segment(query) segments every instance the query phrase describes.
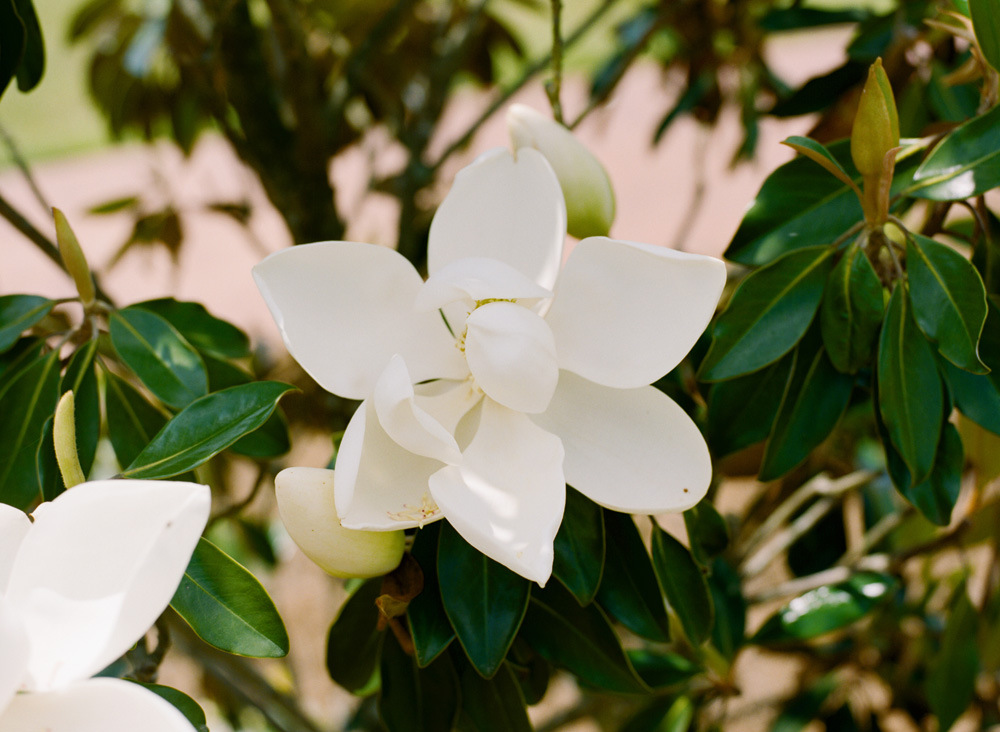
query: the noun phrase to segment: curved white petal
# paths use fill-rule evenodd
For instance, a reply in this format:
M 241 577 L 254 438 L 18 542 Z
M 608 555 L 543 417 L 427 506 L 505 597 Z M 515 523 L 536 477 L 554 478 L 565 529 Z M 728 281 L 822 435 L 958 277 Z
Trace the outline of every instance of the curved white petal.
M 561 437 L 566 452 L 565 469 L 567 482 L 596 502 L 613 510 L 641 514 L 683 511 L 695 505 L 707 493 L 712 473 L 710 456 L 705 442 L 697 427 L 678 405 L 661 392 L 650 386 L 624 390 L 603 387 L 563 370 L 553 401 L 546 413 L 532 417 L 539 426 Z
M 509 408 L 520 412 L 535 413 L 545 410 L 560 378 L 553 335 L 545 321 L 537 314 L 517 304 L 502 301 L 485 304 L 472 312 L 467 321 L 465 352 L 469 368 L 478 386 L 491 398 Z
M 529 306 L 542 299 L 550 298 L 553 293 L 529 279 L 515 268 L 501 261 L 479 257 L 471 257 L 451 262 L 429 277 L 417 297 L 416 304 L 417 309 L 437 309 L 457 301 L 466 301 L 471 308 L 477 301 L 489 299 L 516 299 Z
M 0 503 L 0 597 L 4 594 L 10 573 L 22 540 L 29 530 L 31 523 L 27 515 L 22 511 L 6 504 Z
M 429 414 L 417 405 L 413 386 L 405 363 L 400 355 L 394 355 L 380 377 L 375 388 L 373 400 L 377 416 L 383 429 L 397 444 L 415 454 L 453 464 L 461 460 L 461 453 L 453 435 L 449 432 Z
M 544 585 L 551 573 L 554 554 L 553 542 L 561 522 L 565 503 L 565 482 L 563 476 L 563 450 L 559 439 L 533 424 L 527 416 L 486 399 L 483 404 L 480 425 L 459 466 L 447 466 L 430 477 L 431 494 L 451 524 L 471 544 L 484 554 L 529 579 Z
M 560 367 L 608 387 L 629 388 L 647 385 L 657 380 L 679 363 L 706 328 L 714 312 L 726 279 L 725 265 L 719 259 L 642 244 L 592 237 L 577 243 L 560 275 L 555 298 L 545 317 L 554 334 Z
M 193 732 L 194 728 L 179 710 L 164 699 L 137 684 L 119 679 L 100 678 L 78 682 L 56 691 L 20 694 L 15 697 L 5 711 L 0 711 L 0 728 L 5 732 L 151 732 Z
M 172 598 L 208 518 L 210 503 L 209 487 L 189 483 L 131 480 L 112 480 L 80 484 L 34 511 L 34 523 L 23 541 L 10 578 L 7 598 L 23 620 L 31 646 L 30 689 L 49 689 L 93 675 L 127 650 L 147 631 Z
M 442 516 L 430 497 L 427 479 L 443 465 L 441 461 L 415 454 L 396 443 L 381 426 L 372 399 L 361 404 L 349 423 L 337 455 L 334 494 L 336 511 L 344 528 L 367 530 L 395 530 L 421 526 Z
M 369 396 L 379 374 L 393 354 L 402 353 L 417 380 L 464 376 L 464 365 L 453 345 L 454 340 L 437 313 L 414 311 L 414 300 L 423 283 L 419 274 L 401 254 L 387 248 L 352 242 L 325 242 L 288 248 L 272 254 L 253 268 L 253 275 L 292 356 L 325 389 L 346 398 L 361 399 Z
M 451 262 L 470 257 L 483 257 L 507 263 L 543 287 L 551 289 L 559 270 L 566 231 L 566 210 L 562 192 L 555 174 L 542 154 L 532 149 L 520 150 L 516 158 L 507 150 L 498 148 L 485 153 L 457 174 L 453 186 L 439 208 L 430 227 L 428 249 L 428 268 L 432 276 Z
M 29 655 L 29 644 L 22 623 L 8 602 L 0 594 L 0 650 L 2 654 L 0 662 L 0 721 L 2 721 L 3 710 L 26 678 Z M 0 729 L 5 729 L 1 723 Z

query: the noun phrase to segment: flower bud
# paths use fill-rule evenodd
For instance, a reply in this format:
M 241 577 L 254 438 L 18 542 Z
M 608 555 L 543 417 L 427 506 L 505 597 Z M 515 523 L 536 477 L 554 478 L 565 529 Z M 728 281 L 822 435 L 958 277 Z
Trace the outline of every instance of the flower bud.
M 82 303 L 86 307 L 94 303 L 96 295 L 93 279 L 88 265 L 78 241 L 64 214 L 58 208 L 53 208 L 58 247 L 66 270 L 73 279 Z
M 276 497 L 280 516 L 290 536 L 305 554 L 327 573 L 336 577 L 375 577 L 395 569 L 403 558 L 405 537 L 403 531 L 370 532 L 343 528 L 336 513 L 334 501 L 334 470 L 303 467 L 293 467 L 281 471 L 275 478 Z
M 899 145 L 899 127 L 898 116 L 892 90 L 879 58 L 870 68 L 867 81 L 862 91 L 851 134 L 851 154 L 855 165 L 861 174 L 867 177 L 881 175 L 886 154 Z
M 516 104 L 510 107 L 507 114 L 508 130 L 515 148 L 533 147 L 541 152 L 552 167 L 559 181 L 566 202 L 568 230 L 573 237 L 603 236 L 608 234 L 615 215 L 615 201 L 611 183 L 603 166 L 583 144 L 564 126 L 527 106 Z

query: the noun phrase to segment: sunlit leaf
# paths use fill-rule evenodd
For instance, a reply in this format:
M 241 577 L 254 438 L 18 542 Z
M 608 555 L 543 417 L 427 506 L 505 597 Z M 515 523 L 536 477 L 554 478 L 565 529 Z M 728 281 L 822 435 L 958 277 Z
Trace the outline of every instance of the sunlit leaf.
M 944 137 L 919 166 L 914 175 L 914 183 L 908 194 L 916 197 L 937 200 L 960 200 L 980 195 L 1000 185 L 1000 107 L 994 107 L 985 113 L 966 122 Z

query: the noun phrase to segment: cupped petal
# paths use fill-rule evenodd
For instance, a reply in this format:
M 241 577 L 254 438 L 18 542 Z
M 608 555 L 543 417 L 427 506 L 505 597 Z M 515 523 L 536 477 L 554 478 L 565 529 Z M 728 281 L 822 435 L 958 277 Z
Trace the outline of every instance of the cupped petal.
M 577 243 L 560 276 L 554 300 L 545 317 L 554 334 L 560 366 L 596 383 L 618 388 L 633 388 L 650 384 L 674 368 L 697 341 L 713 315 L 727 277 L 725 266 L 719 259 L 643 244 L 593 237 Z
M 336 511 L 344 528 L 381 531 L 411 528 L 441 518 L 440 511 L 431 499 L 427 480 L 443 465 L 441 461 L 415 454 L 395 442 L 382 427 L 371 399 L 361 404 L 349 423 L 337 455 L 334 494 Z
M 24 512 L 6 504 L 0 503 L 0 597 L 5 592 L 9 576 L 21 543 L 31 525 L 30 519 Z
M 498 148 L 485 153 L 457 174 L 453 186 L 439 208 L 430 227 L 428 249 L 428 268 L 432 276 L 452 262 L 470 257 L 483 257 L 507 263 L 543 287 L 551 289 L 558 274 L 566 232 L 566 210 L 562 192 L 554 172 L 542 154 L 532 149 L 519 151 L 516 158 L 507 150 Z
M 457 301 L 464 301 L 471 307 L 478 301 L 493 299 L 517 300 L 528 306 L 552 296 L 552 292 L 536 283 L 511 266 L 501 261 L 479 257 L 472 257 L 451 262 L 427 279 L 417 297 L 416 304 L 417 309 L 431 310 L 440 308 Z
M 529 579 L 544 585 L 551 574 L 554 553 L 553 542 L 561 522 L 565 503 L 565 482 L 563 476 L 563 448 L 558 438 L 535 425 L 527 416 L 487 399 L 483 403 L 479 428 L 466 451 L 461 465 L 445 467 L 430 477 L 431 495 L 455 529 L 471 544 L 484 554 Z
M 20 687 L 27 674 L 29 655 L 29 645 L 24 628 L 19 618 L 5 598 L 0 593 L 0 649 L 2 649 L 2 661 L 0 661 L 0 721 L 2 721 L 4 709 Z M 0 729 L 5 729 L 2 724 L 0 724 Z
M 534 312 L 514 303 L 502 301 L 485 304 L 472 312 L 467 321 L 467 333 L 465 341 L 465 353 L 468 365 L 477 385 L 491 398 L 509 408 L 520 412 L 535 413 L 545 410 L 560 378 L 553 335 L 544 319 Z
M 599 504 L 614 510 L 637 514 L 651 514 L 683 511 L 695 505 L 707 493 L 712 473 L 710 456 L 704 439 L 695 424 L 678 405 L 660 391 L 649 386 L 632 389 L 615 389 L 595 384 L 564 370 L 554 397 L 546 413 L 531 416 L 537 424 L 561 438 L 565 449 L 565 472 L 567 482 Z
M 77 682 L 56 691 L 20 694 L 15 697 L 5 711 L 0 711 L 0 728 L 5 732 L 121 732 L 194 732 L 194 728 L 179 710 L 161 697 L 137 684 L 120 679 L 100 678 Z
M 414 302 L 423 280 L 410 263 L 396 251 L 383 247 L 352 242 L 324 242 L 293 247 L 274 253 L 255 266 L 252 273 L 292 356 L 324 389 L 346 398 L 361 399 L 369 396 L 380 373 L 394 353 L 402 353 L 417 380 L 464 376 L 464 364 L 453 346 L 454 340 L 438 313 L 415 311 Z
M 23 541 L 9 582 L 7 598 L 22 619 L 31 645 L 29 689 L 48 690 L 95 674 L 121 655 L 145 633 L 170 602 L 208 518 L 211 494 L 207 486 L 188 483 L 132 480 L 111 480 L 80 484 L 34 511 L 34 523 Z

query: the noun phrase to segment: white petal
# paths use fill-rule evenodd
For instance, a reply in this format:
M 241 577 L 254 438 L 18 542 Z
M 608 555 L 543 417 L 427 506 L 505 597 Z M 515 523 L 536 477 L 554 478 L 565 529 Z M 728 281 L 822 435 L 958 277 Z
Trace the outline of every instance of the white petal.
M 387 248 L 351 242 L 327 242 L 292 247 L 272 254 L 253 268 L 254 278 L 282 334 L 289 352 L 322 387 L 345 398 L 363 399 L 369 396 L 381 371 L 395 352 L 404 355 L 416 379 L 464 377 L 464 365 L 453 345 L 454 340 L 438 313 L 414 311 L 413 305 L 423 280 L 403 255 Z
M 532 305 L 539 300 L 552 297 L 552 292 L 540 286 L 509 265 L 497 260 L 473 257 L 451 262 L 443 267 L 425 282 L 417 298 L 416 307 L 420 309 L 437 309 L 457 301 L 466 301 L 471 308 L 477 301 L 489 299 L 515 299 L 528 306 Z
M 171 600 L 208 518 L 211 497 L 207 486 L 186 483 L 132 480 L 112 480 L 80 484 L 34 511 L 34 522 L 23 542 L 9 582 L 7 597 L 22 618 L 31 644 L 30 672 L 32 689 L 48 689 L 95 674 L 122 654 L 145 633 Z
M 414 454 L 395 442 L 382 427 L 370 399 L 361 404 L 348 425 L 336 460 L 335 507 L 344 528 L 368 530 L 395 530 L 421 526 L 442 516 L 430 497 L 427 479 L 443 465 L 441 461 Z
M 78 682 L 57 691 L 17 695 L 5 711 L 0 712 L 0 728 L 5 732 L 137 732 L 193 732 L 194 728 L 174 706 L 154 693 L 134 683 L 120 679 L 100 678 Z
M 0 593 L 0 650 L 2 654 L 0 662 L 0 720 L 2 720 L 3 710 L 26 678 L 29 656 L 29 645 L 25 631 L 20 620 L 4 597 Z M 5 729 L 1 723 L 0 729 Z
M 383 429 L 397 444 L 415 454 L 452 464 L 461 460 L 461 452 L 452 434 L 448 431 L 429 414 L 417 405 L 409 373 L 403 358 L 397 355 L 392 358 L 376 384 L 373 400 L 378 419 Z
M 554 334 L 560 367 L 607 386 L 629 388 L 651 384 L 678 364 L 708 325 L 727 279 L 724 263 L 717 259 L 653 246 L 595 237 L 583 240 L 573 250 L 561 274 L 555 297 L 546 318 Z
M 561 438 L 566 451 L 565 470 L 567 482 L 596 502 L 613 510 L 641 514 L 683 511 L 695 505 L 706 493 L 711 479 L 711 461 L 705 441 L 694 423 L 669 397 L 652 387 L 620 390 L 601 386 L 564 371 L 549 409 L 544 414 L 533 416 L 534 421 Z
M 430 477 L 431 494 L 451 524 L 471 544 L 484 554 L 529 579 L 544 585 L 551 573 L 554 553 L 553 542 L 561 521 L 565 503 L 565 483 L 562 470 L 563 450 L 559 439 L 539 428 L 527 416 L 486 399 L 483 404 L 480 426 L 468 449 L 460 466 L 447 466 Z
M 543 287 L 551 289 L 558 273 L 566 231 L 566 210 L 562 192 L 555 174 L 541 153 L 530 149 L 519 152 L 516 159 L 507 149 L 495 149 L 483 154 L 456 176 L 453 186 L 436 213 L 429 232 L 428 257 L 429 272 L 433 275 L 451 262 L 470 257 L 483 257 L 507 263 Z
M 22 540 L 29 530 L 31 523 L 27 515 L 22 511 L 6 504 L 0 503 L 0 597 L 4 594 L 10 573 Z
M 465 351 L 469 368 L 478 386 L 492 399 L 518 412 L 537 413 L 546 409 L 560 377 L 552 331 L 539 315 L 517 304 L 506 302 L 494 302 L 478 307 L 468 318 Z

